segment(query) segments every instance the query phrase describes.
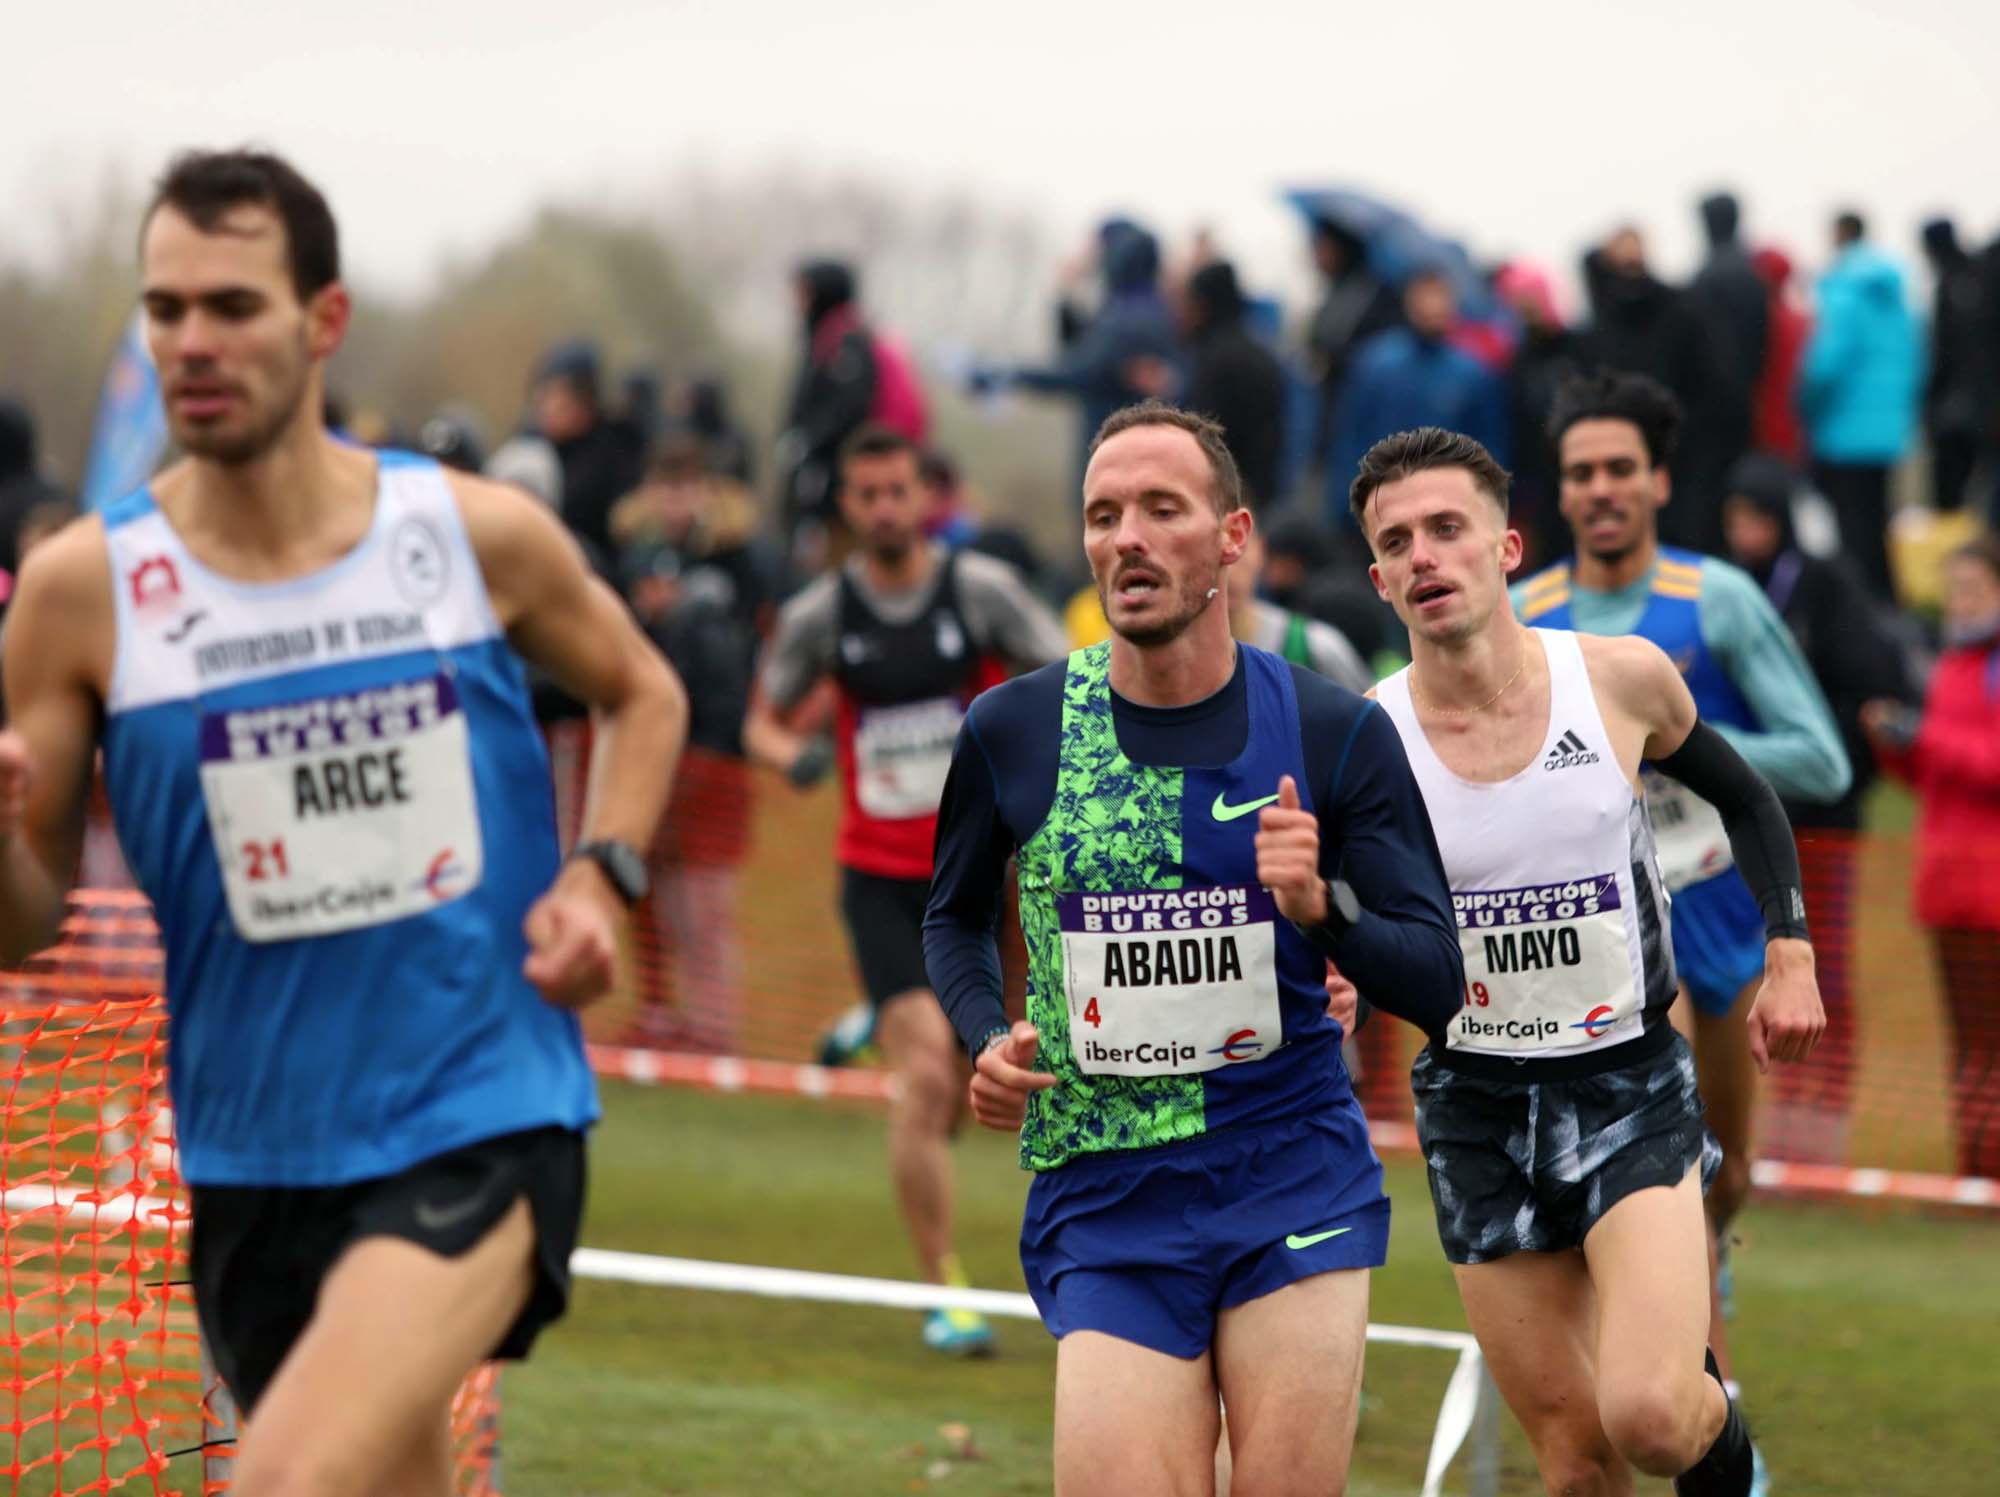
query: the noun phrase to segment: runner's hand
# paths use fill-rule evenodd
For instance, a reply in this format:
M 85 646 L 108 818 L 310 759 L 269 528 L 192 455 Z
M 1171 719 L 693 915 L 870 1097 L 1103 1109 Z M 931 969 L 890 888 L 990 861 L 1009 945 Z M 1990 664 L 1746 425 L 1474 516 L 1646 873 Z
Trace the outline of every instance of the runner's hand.
M 1809 945 L 1802 941 L 1785 940 L 1769 943 L 1765 976 L 1745 1021 L 1750 1052 L 1761 1072 L 1768 1072 L 1770 1060 L 1801 1061 L 1807 1059 L 1824 1032 L 1826 1020 Z
M 1001 1131 L 1016 1132 L 1021 1126 L 1029 1093 L 1055 1085 L 1057 1077 L 1032 1069 L 1038 1046 L 1038 1033 L 1032 1024 L 1018 1020 L 1005 1038 L 991 1044 L 976 1057 L 969 1087 L 970 1106 L 979 1124 Z
M 549 1002 L 565 1008 L 580 1008 L 609 993 L 614 980 L 617 949 L 616 927 L 609 897 L 601 898 L 576 885 L 560 880 L 530 908 L 523 925 L 530 949 L 521 971 Z M 590 876 L 601 877 L 587 863 L 572 863 L 570 868 L 590 870 Z
M 1359 1005 L 1359 995 L 1356 986 L 1342 974 L 1332 962 L 1328 961 L 1326 965 L 1325 990 L 1328 998 L 1327 1015 L 1341 1025 L 1344 1035 L 1353 1033 Z
M 1325 885 L 1319 866 L 1319 829 L 1316 815 L 1301 809 L 1295 781 L 1288 774 L 1279 780 L 1277 804 L 1261 810 L 1255 843 L 1258 882 L 1272 893 L 1279 912 L 1301 926 L 1323 923 L 1328 914 Z
M 5 846 L 19 830 L 25 813 L 28 787 L 32 777 L 33 765 L 25 740 L 15 731 L 0 732 L 0 846 Z
M 824 736 L 816 736 L 803 743 L 787 772 L 788 777 L 793 785 L 803 790 L 817 785 L 834 765 L 836 755 L 832 741 Z

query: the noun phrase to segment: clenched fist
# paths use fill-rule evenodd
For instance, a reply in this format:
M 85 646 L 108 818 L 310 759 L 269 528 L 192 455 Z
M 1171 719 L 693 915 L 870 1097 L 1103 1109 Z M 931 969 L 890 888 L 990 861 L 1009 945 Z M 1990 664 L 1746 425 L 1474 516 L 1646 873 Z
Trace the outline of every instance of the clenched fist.
M 1772 1060 L 1794 1062 L 1806 1060 L 1825 1031 L 1826 1017 L 1817 982 L 1811 947 L 1802 940 L 1782 939 L 1768 943 L 1765 975 L 1746 1018 L 1747 1043 L 1760 1072 L 1767 1072 Z
M 1318 925 L 1328 917 L 1325 883 L 1319 867 L 1319 829 L 1316 814 L 1302 810 L 1294 778 L 1286 774 L 1279 780 L 1277 804 L 1261 810 L 1255 844 L 1258 882 L 1271 893 L 1279 912 L 1301 926 Z
M 969 1101 L 975 1117 L 982 1125 L 1001 1131 L 1018 1131 L 1023 1120 L 1029 1093 L 1054 1085 L 1057 1078 L 1049 1073 L 1032 1070 L 1039 1043 L 1038 1031 L 1026 1021 L 1016 1021 L 1007 1035 L 989 1044 L 975 1059 L 975 1069 L 969 1085 Z

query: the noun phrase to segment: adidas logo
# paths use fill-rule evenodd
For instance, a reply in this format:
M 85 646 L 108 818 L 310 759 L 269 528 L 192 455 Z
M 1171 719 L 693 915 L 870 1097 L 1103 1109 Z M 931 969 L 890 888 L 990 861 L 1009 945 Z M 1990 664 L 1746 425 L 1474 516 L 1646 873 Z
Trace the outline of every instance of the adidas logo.
M 1544 770 L 1553 771 L 1592 764 L 1599 762 L 1599 755 L 1590 749 L 1573 730 L 1566 730 L 1544 762 Z

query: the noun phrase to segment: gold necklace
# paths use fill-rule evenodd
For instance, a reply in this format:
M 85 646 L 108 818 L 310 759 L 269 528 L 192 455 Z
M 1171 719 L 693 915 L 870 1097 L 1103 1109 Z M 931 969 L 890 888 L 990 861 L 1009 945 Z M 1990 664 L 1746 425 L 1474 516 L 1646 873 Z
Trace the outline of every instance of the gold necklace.
M 1412 690 L 1420 705 L 1426 706 L 1433 714 L 1452 717 L 1466 717 L 1475 715 L 1488 709 L 1498 701 L 1520 676 L 1525 666 L 1527 652 L 1524 643 L 1521 649 L 1515 670 L 1495 693 L 1483 703 L 1470 708 L 1453 709 L 1443 707 L 1427 699 L 1418 686 L 1416 672 L 1413 665 L 1410 678 Z

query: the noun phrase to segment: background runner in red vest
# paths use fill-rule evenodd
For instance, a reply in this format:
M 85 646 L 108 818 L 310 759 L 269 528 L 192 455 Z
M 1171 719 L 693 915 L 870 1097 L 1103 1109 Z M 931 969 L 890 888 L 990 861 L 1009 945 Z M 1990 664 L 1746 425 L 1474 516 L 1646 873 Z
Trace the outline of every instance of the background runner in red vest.
M 921 942 L 939 800 L 960 723 L 974 695 L 1018 669 L 1064 659 L 1069 645 L 1060 623 L 1007 564 L 977 553 L 952 554 L 924 539 L 923 525 L 929 502 L 914 444 L 888 428 L 868 425 L 841 449 L 839 505 L 857 544 L 845 566 L 811 584 L 786 606 L 759 668 L 758 688 L 743 730 L 746 752 L 805 786 L 817 781 L 837 759 L 844 801 L 836 844 L 843 914 L 874 1021 L 873 1036 L 899 1083 L 890 1116 L 890 1171 L 922 1272 L 933 1283 L 963 1282 L 952 1248 L 949 1140 L 964 1104 L 967 1069 L 951 1028 L 929 990 Z M 781 720 L 823 679 L 831 679 L 839 696 L 833 744 L 799 735 Z M 923 1330 L 928 1345 L 961 1354 L 988 1350 L 992 1332 L 976 1314 L 939 1311 Z

